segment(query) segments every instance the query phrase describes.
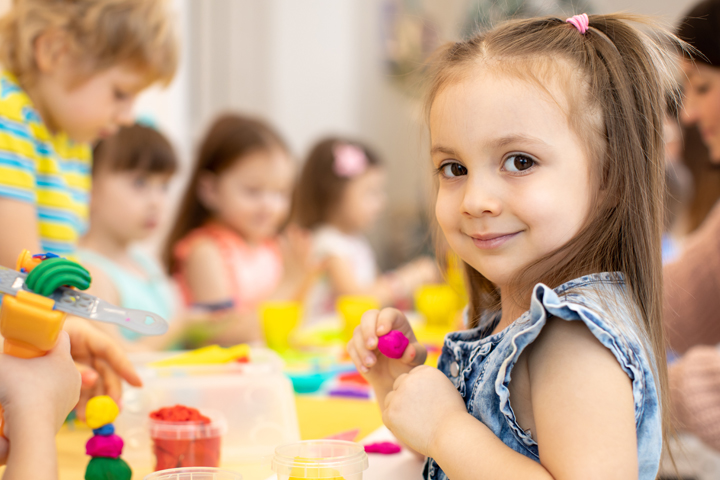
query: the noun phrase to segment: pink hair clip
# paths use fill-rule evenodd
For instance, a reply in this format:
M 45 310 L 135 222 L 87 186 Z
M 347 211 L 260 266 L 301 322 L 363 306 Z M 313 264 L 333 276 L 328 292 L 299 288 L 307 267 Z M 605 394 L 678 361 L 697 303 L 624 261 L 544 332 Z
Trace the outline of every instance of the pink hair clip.
M 334 160 L 333 165 L 333 170 L 338 177 L 351 178 L 360 175 L 366 170 L 368 164 L 368 160 L 363 150 L 355 145 L 345 144 L 338 144 L 333 149 Z
M 589 19 L 587 13 L 582 13 L 584 14 L 576 15 L 567 19 L 566 18 L 566 22 L 572 24 L 581 34 L 585 34 L 589 27 Z

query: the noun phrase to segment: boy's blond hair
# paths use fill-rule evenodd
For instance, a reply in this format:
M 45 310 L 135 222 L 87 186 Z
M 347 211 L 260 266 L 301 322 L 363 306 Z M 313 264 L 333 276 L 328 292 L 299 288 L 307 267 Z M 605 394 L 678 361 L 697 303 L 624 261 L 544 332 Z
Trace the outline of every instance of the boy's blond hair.
M 24 84 L 33 83 L 38 72 L 34 56 L 34 42 L 41 34 L 49 30 L 57 30 L 66 34 L 72 51 L 83 64 L 89 67 L 88 73 L 93 73 L 118 64 L 127 64 L 146 73 L 148 82 L 160 81 L 166 85 L 172 80 L 178 64 L 178 44 L 172 18 L 166 0 L 13 0 L 12 9 L 0 19 L 0 63 Z

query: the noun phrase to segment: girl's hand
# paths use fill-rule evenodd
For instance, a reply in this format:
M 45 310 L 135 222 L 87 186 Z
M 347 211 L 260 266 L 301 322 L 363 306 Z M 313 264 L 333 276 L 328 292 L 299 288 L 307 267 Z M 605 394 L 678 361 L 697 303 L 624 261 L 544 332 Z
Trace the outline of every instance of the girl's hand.
M 383 413 L 383 422 L 401 442 L 425 456 L 433 456 L 432 451 L 443 425 L 452 417 L 460 415 L 468 415 L 464 400 L 449 379 L 438 369 L 423 365 L 412 369 L 409 373 L 400 375 L 394 382 L 393 391 L 386 395 Z
M 425 362 L 427 354 L 425 347 L 419 344 L 407 319 L 403 313 L 396 309 L 387 308 L 380 311 L 376 310 L 367 311 L 362 318 L 360 326 L 355 329 L 354 335 L 348 345 L 348 351 L 356 367 L 371 384 L 375 389 L 382 407 L 382 391 L 390 391 L 397 377 L 412 370 L 416 365 L 421 365 Z M 392 330 L 399 330 L 411 341 L 400 359 L 391 359 L 377 352 L 378 337 L 386 334 Z

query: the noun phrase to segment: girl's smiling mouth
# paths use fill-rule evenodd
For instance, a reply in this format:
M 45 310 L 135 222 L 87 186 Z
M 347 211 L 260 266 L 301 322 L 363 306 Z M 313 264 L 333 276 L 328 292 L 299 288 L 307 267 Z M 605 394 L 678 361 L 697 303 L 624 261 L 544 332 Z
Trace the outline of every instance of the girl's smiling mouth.
M 516 237 L 521 231 L 511 233 L 493 233 L 469 235 L 476 247 L 483 249 L 492 249 L 497 248 L 503 245 L 508 241 Z

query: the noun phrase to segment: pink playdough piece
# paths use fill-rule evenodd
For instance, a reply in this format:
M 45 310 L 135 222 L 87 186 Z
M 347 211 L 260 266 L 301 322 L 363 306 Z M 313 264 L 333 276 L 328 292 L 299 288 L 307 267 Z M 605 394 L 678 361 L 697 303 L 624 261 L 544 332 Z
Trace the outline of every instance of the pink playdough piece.
M 366 453 L 376 453 L 385 455 L 398 454 L 401 450 L 401 445 L 391 442 L 378 442 L 364 445 Z
M 408 339 L 401 331 L 394 330 L 378 338 L 378 350 L 386 356 L 390 358 L 397 359 L 401 358 L 409 343 Z
M 94 435 L 86 444 L 86 454 L 92 457 L 99 457 L 118 458 L 122 452 L 124 444 L 122 438 L 117 435 L 114 434 L 107 436 Z

